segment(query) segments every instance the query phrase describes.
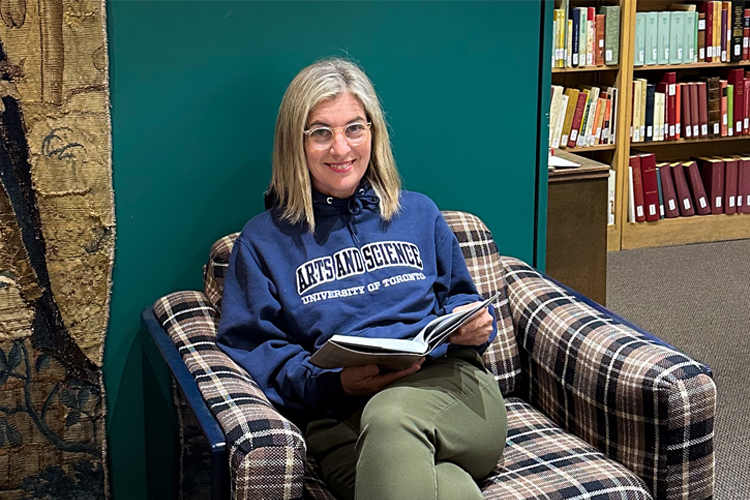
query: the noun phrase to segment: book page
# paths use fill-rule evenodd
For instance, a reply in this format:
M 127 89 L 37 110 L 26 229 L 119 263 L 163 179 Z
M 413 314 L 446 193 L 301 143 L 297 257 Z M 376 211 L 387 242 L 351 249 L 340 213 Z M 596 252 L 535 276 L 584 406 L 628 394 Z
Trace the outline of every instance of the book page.
M 381 350 L 393 352 L 404 352 L 422 354 L 426 353 L 427 345 L 420 339 L 416 338 L 412 340 L 406 339 L 377 338 L 361 337 L 356 337 L 341 335 L 333 335 L 329 341 L 352 348 L 358 348 L 365 347 L 371 350 Z
M 429 323 L 420 333 L 415 340 L 419 341 L 428 345 L 430 351 L 440 344 L 451 334 L 478 312 L 486 307 L 499 296 L 499 291 L 497 294 L 477 304 L 473 307 L 469 309 L 454 312 L 437 318 Z

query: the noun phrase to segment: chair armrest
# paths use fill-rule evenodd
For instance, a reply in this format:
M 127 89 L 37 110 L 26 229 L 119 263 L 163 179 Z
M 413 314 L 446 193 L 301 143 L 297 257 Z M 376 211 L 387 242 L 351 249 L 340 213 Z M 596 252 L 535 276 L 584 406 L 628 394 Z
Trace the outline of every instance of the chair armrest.
M 524 371 L 528 378 L 527 399 L 565 429 L 581 437 L 643 478 L 657 499 L 708 499 L 712 497 L 714 484 L 713 426 L 715 412 L 716 388 L 708 368 L 660 340 L 551 279 L 517 259 L 503 258 L 509 289 L 510 304 Z
M 202 433 L 209 443 L 211 494 L 211 500 L 221 500 L 229 498 L 229 464 L 227 458 L 226 438 L 218 422 L 207 406 L 199 390 L 197 383 L 185 365 L 180 354 L 167 333 L 157 319 L 151 306 L 142 311 L 141 317 L 142 323 L 149 333 L 167 366 L 177 386 L 194 416 Z
M 202 292 L 175 292 L 158 300 L 153 307 L 156 320 L 166 333 L 198 389 L 206 407 L 218 422 L 226 438 L 232 498 L 272 498 L 295 499 L 302 498 L 304 478 L 305 446 L 302 434 L 298 428 L 275 409 L 251 377 L 216 345 L 215 336 L 218 323 L 218 315 Z

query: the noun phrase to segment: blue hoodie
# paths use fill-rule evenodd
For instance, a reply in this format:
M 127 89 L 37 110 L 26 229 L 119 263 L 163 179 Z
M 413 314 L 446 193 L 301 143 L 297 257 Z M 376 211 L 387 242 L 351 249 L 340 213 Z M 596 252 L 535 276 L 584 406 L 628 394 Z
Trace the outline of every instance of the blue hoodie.
M 363 405 L 367 398 L 348 396 L 342 388 L 339 369 L 322 369 L 309 364 L 309 357 L 334 334 L 374 337 L 412 338 L 435 316 L 450 312 L 457 306 L 481 300 L 468 271 L 458 243 L 435 204 L 424 195 L 406 191 L 401 192 L 401 210 L 387 223 L 379 216 L 379 199 L 364 180 L 350 199 L 337 199 L 313 192 L 316 232 L 310 235 L 305 224 L 290 224 L 280 219 L 278 209 L 273 208 L 251 219 L 235 242 L 226 278 L 217 340 L 221 348 L 250 374 L 271 401 L 290 418 L 297 421 L 309 421 L 320 418 L 344 418 Z M 430 357 L 439 357 L 460 346 L 442 345 Z M 494 320 L 491 339 L 497 334 Z M 485 344 L 476 348 L 483 352 Z

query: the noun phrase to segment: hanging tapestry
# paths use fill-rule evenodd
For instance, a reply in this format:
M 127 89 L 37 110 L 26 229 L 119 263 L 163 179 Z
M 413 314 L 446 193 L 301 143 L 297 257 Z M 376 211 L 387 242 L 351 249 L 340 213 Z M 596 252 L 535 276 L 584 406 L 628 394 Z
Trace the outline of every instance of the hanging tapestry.
M 105 6 L 103 0 L 0 0 L 0 500 L 71 498 L 86 500 L 109 497 L 106 466 L 105 405 L 101 368 L 104 342 L 108 319 L 115 229 L 111 166 L 111 139 Z

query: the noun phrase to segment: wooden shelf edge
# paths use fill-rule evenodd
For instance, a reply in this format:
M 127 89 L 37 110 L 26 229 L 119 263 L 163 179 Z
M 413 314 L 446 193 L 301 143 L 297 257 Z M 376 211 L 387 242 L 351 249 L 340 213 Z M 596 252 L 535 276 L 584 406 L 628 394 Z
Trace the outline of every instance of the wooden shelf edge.
M 669 246 L 674 245 L 745 239 L 750 239 L 750 214 L 715 215 L 681 217 L 651 222 L 627 223 L 623 226 L 621 245 L 621 249 L 630 249 Z
M 617 225 L 607 225 L 607 250 L 608 252 L 620 250 L 620 231 Z
M 750 65 L 750 61 L 739 61 L 735 62 L 704 62 L 677 64 L 653 65 L 633 66 L 633 72 L 652 71 L 676 71 L 686 69 L 701 69 L 717 67 L 720 68 L 729 68 Z
M 566 149 L 558 148 L 554 148 L 554 151 L 564 151 L 572 153 L 582 153 L 594 151 L 615 150 L 618 146 L 615 144 L 607 144 L 605 145 L 596 145 L 587 147 L 565 148 Z M 747 137 L 750 138 L 750 136 Z
M 631 142 L 630 145 L 631 149 L 637 149 L 662 146 L 668 146 L 710 143 L 732 141 L 750 140 L 750 135 L 740 135 L 738 136 L 729 136 L 708 138 L 690 139 L 683 139 L 662 141 L 642 142 Z
M 604 66 L 586 66 L 582 68 L 575 67 L 571 68 L 552 68 L 552 74 L 579 73 L 593 72 L 600 71 L 618 71 L 621 67 L 618 65 Z

